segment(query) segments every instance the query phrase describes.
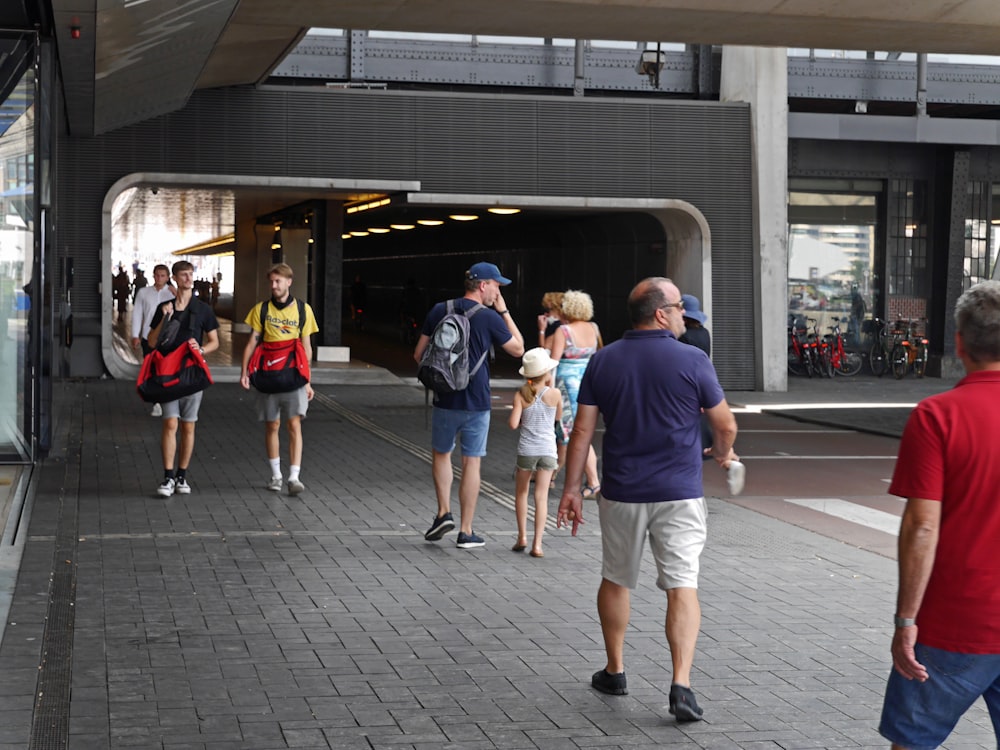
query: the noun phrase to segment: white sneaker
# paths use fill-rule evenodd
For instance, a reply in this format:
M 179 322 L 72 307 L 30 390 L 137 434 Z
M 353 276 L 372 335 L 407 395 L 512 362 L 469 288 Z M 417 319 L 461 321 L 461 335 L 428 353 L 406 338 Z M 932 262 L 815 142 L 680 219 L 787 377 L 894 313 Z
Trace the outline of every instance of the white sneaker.
M 267 484 L 266 487 L 267 490 L 275 492 L 280 492 L 282 488 L 283 484 L 283 480 L 281 476 L 275 476 L 270 479 Z
M 298 495 L 304 490 L 304 486 L 302 482 L 297 479 L 293 480 L 289 480 L 288 485 L 288 494 L 292 496 Z
M 177 478 L 175 485 L 175 489 L 174 491 L 178 494 L 191 494 L 191 487 L 187 482 L 186 478 Z
M 727 479 L 729 492 L 733 497 L 741 494 L 744 488 L 746 471 L 744 464 L 736 460 L 730 462 L 727 472 Z
M 157 490 L 157 494 L 163 497 L 171 497 L 174 493 L 176 484 L 174 479 L 167 477 L 163 481 Z
M 155 403 L 152 409 L 151 414 L 152 417 L 162 417 L 162 405 L 159 403 Z

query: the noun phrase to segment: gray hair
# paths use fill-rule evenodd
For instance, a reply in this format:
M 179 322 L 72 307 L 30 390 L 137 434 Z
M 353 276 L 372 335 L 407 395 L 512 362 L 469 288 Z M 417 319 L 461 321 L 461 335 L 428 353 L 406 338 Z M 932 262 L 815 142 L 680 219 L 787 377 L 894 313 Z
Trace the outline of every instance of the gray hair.
M 969 358 L 976 363 L 1000 362 L 1000 281 L 992 281 L 979 282 L 961 295 L 956 304 L 954 315 L 956 326 L 962 340 L 962 344 Z

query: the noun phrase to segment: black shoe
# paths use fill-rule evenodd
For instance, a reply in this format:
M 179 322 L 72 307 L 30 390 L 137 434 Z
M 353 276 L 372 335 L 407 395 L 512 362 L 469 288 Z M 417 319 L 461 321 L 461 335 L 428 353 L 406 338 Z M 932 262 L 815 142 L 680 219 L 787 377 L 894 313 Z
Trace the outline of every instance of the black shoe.
M 455 528 L 455 524 L 451 513 L 446 513 L 441 516 L 436 518 L 429 529 L 424 536 L 425 540 L 430 541 L 438 541 L 447 533 Z
M 627 695 L 628 693 L 625 673 L 612 674 L 607 672 L 605 668 L 593 674 L 591 684 L 593 688 L 601 692 L 612 695 Z
M 669 712 L 675 716 L 680 722 L 697 721 L 702 719 L 703 711 L 698 705 L 694 694 L 691 688 L 672 683 L 669 696 Z

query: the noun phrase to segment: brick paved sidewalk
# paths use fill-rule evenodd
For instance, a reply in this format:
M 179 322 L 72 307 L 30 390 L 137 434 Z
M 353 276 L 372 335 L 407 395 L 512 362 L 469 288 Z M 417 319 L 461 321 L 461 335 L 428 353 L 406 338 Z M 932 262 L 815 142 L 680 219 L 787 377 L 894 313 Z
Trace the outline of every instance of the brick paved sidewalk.
M 59 452 L 41 466 L 21 572 L 0 652 L 0 749 L 57 747 L 65 734 L 69 748 L 184 748 L 266 750 L 282 748 L 656 748 L 885 748 L 875 730 L 887 668 L 896 571 L 893 562 L 712 498 L 702 581 L 703 625 L 692 683 L 705 709 L 705 722 L 677 725 L 666 709 L 671 663 L 663 635 L 664 594 L 656 589 L 650 561 L 635 593 L 626 656 L 630 695 L 616 698 L 591 691 L 588 676 L 604 664 L 595 606 L 600 554 L 595 505 L 588 506 L 590 522 L 577 539 L 555 530 L 546 539 L 544 560 L 510 552 L 515 527 L 511 501 L 514 436 L 496 412 L 475 529 L 488 540 L 485 550 L 458 550 L 453 533 L 434 545 L 421 538 L 435 510 L 422 391 L 408 386 L 321 386 L 305 423 L 304 493 L 296 498 L 267 492 L 262 428 L 254 419 L 251 397 L 234 384 L 215 385 L 204 398 L 189 496 L 159 499 L 159 426 L 126 383 L 95 381 L 59 384 Z M 993 748 L 993 734 L 986 712 L 977 707 L 960 725 L 947 748 Z

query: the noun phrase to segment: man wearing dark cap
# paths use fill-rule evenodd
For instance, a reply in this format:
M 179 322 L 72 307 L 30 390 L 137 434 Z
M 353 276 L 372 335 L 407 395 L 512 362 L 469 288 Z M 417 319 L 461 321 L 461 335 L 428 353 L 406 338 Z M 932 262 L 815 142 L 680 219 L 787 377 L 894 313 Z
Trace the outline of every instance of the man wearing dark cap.
M 438 541 L 455 526 L 450 507 L 453 474 L 451 455 L 460 434 L 462 457 L 462 476 L 459 487 L 460 523 L 457 546 L 463 549 L 482 548 L 486 542 L 473 531 L 472 524 L 480 487 L 480 463 L 485 454 L 490 420 L 491 400 L 488 357 L 483 357 L 492 345 L 498 346 L 514 358 L 524 354 L 523 338 L 516 325 L 501 292 L 501 287 L 511 283 L 493 263 L 479 262 L 465 272 L 465 295 L 454 301 L 455 311 L 464 312 L 478 304 L 490 309 L 481 309 L 470 317 L 469 363 L 483 362 L 473 374 L 471 367 L 469 385 L 463 390 L 447 394 L 435 394 L 432 427 L 433 476 L 437 498 L 437 515 L 424 537 L 429 541 Z M 447 302 L 439 302 L 428 314 L 414 352 L 414 358 L 419 363 L 437 325 L 447 313 Z

